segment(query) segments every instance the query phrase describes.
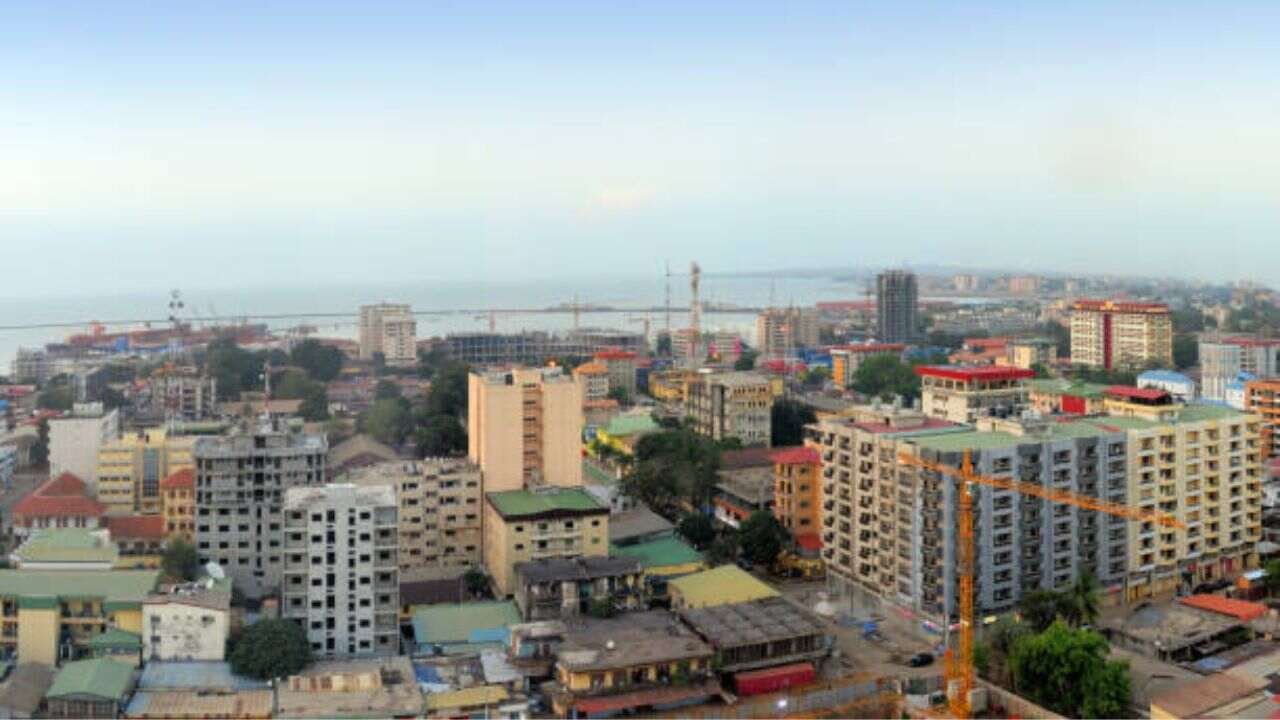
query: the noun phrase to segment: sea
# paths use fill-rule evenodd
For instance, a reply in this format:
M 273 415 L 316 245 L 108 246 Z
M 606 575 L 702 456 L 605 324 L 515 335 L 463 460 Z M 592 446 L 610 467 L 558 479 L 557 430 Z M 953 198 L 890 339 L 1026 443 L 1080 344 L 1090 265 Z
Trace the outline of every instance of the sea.
M 177 291 L 182 304 L 179 317 L 198 326 L 214 323 L 210 318 L 244 318 L 280 329 L 301 325 L 315 326 L 315 336 L 355 338 L 358 306 L 382 301 L 410 303 L 416 312 L 433 311 L 440 314 L 419 314 L 419 338 L 490 329 L 491 318 L 496 332 L 569 330 L 575 321 L 571 312 L 506 312 L 502 310 L 536 310 L 559 306 L 598 306 L 650 309 L 631 312 L 581 312 L 579 326 L 643 331 L 646 319 L 653 334 L 665 329 L 667 284 L 661 275 L 656 278 L 620 277 L 562 280 L 497 281 L 467 280 L 413 284 L 323 285 Z M 36 299 L 0 299 L 0 374 L 6 374 L 19 347 L 39 347 L 88 330 L 93 323 L 101 323 L 110 331 L 167 326 L 172 296 L 170 289 L 101 296 L 68 294 Z M 703 275 L 699 292 L 705 306 L 811 305 L 822 300 L 865 300 L 866 280 L 836 276 L 776 277 Z M 720 311 L 703 311 L 703 329 L 735 331 L 754 343 L 754 315 Z M 671 327 L 687 327 L 690 296 L 688 276 L 673 275 L 670 281 Z

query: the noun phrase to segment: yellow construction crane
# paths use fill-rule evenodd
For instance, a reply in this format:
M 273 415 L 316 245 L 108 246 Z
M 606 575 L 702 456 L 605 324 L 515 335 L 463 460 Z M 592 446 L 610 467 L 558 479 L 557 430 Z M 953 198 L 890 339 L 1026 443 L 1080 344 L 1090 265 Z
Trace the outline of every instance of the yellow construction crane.
M 971 484 L 977 484 L 1033 496 L 1052 502 L 1066 504 L 1140 522 L 1150 522 L 1165 528 L 1185 528 L 1184 524 L 1172 516 L 1156 511 L 1143 510 L 1126 505 L 1032 483 L 974 473 L 970 451 L 965 450 L 960 468 L 930 461 L 905 453 L 898 455 L 901 462 L 957 479 L 957 572 L 959 576 L 959 648 L 946 650 L 945 674 L 947 682 L 950 714 L 958 719 L 969 717 L 969 696 L 974 684 L 974 608 L 973 604 L 974 542 Z

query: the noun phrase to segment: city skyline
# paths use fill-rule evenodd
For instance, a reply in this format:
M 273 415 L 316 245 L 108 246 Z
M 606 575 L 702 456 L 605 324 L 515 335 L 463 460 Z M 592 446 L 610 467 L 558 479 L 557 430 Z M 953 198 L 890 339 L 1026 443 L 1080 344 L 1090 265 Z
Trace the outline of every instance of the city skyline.
M 837 257 L 844 265 L 959 264 L 990 258 L 1011 269 L 1185 275 L 1191 268 L 1205 279 L 1276 282 L 1274 238 L 1280 225 L 1274 194 L 1279 136 L 1268 33 L 1280 9 L 1262 3 L 1209 8 L 1184 4 L 1003 8 L 902 4 L 656 3 L 628 9 L 587 4 L 283 4 L 264 9 L 243 2 L 208 10 L 142 3 L 125 8 L 21 2 L 9 5 L 0 58 L 12 78 L 0 92 L 7 168 L 0 195 L 10 262 L 29 269 L 10 280 L 14 296 L 66 285 L 83 294 L 168 288 L 176 265 L 190 286 L 267 285 L 287 276 L 333 282 L 422 282 L 461 277 L 507 280 L 591 274 L 596 267 L 658 267 L 661 258 L 716 257 L 725 272 L 791 267 Z

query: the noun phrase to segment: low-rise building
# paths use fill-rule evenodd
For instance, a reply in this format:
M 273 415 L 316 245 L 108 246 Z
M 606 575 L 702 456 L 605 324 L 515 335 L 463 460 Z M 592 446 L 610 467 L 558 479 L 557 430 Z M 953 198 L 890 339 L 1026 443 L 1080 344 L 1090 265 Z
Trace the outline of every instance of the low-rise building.
M 171 474 L 162 481 L 160 486 L 161 500 L 161 514 L 163 518 L 166 535 L 180 537 L 189 542 L 194 538 L 194 498 L 195 476 L 194 468 L 184 468 Z
M 1172 370 L 1148 370 L 1137 375 L 1136 382 L 1137 387 L 1161 390 L 1168 393 L 1175 399 L 1184 403 L 1192 401 L 1196 398 L 1196 382 L 1186 375 Z
M 735 565 L 722 565 L 712 569 L 676 578 L 669 583 L 672 610 L 678 610 L 704 608 L 727 604 L 779 597 L 778 591 Z
M 609 509 L 599 504 L 590 494 L 579 488 L 550 487 L 534 490 L 515 490 L 487 493 L 485 497 L 484 536 L 484 562 L 500 596 L 510 596 L 516 589 L 514 565 L 536 559 L 606 555 L 608 551 Z
M 1048 338 L 1010 338 L 1006 345 L 1006 364 L 1019 368 L 1032 369 L 1039 367 L 1049 368 L 1056 364 L 1058 348 L 1056 342 Z
M 901 343 L 866 343 L 833 347 L 830 351 L 832 362 L 832 382 L 841 390 L 850 390 L 854 388 L 858 369 L 865 360 L 878 356 L 891 356 L 900 358 L 906 349 L 906 345 Z
M 60 659 L 81 657 L 88 654 L 90 640 L 111 628 L 118 628 L 134 633 L 142 633 L 141 605 L 143 600 L 155 587 L 158 576 L 157 571 L 122 571 L 118 570 L 52 571 L 0 570 L 0 605 L 2 609 L 0 641 L 12 655 L 13 650 L 25 661 L 54 665 Z
M 140 634 L 114 628 L 96 636 L 89 641 L 87 658 L 107 658 L 136 667 L 141 666 L 142 643 Z
M 285 548 L 281 616 L 296 622 L 305 630 L 314 654 L 319 656 L 388 655 L 399 652 L 399 584 L 397 506 L 394 490 L 387 486 L 362 487 L 351 484 L 332 484 L 321 487 L 295 487 L 287 489 L 284 500 Z
M 285 679 L 277 688 L 277 707 L 272 716 L 278 718 L 367 718 L 372 717 L 413 718 L 421 716 L 426 706 L 416 679 L 412 662 L 406 657 L 396 657 L 321 661 L 310 666 L 300 674 Z
M 593 613 L 597 606 L 608 608 L 608 612 L 637 610 L 645 606 L 646 598 L 643 567 L 640 560 L 630 557 L 593 556 L 589 557 L 544 559 L 520 563 L 514 566 L 515 581 L 514 600 L 525 622 L 568 618 Z
M 597 430 L 596 442 L 609 448 L 616 453 L 629 456 L 634 454 L 636 443 L 644 436 L 662 430 L 648 411 L 637 411 L 621 414 L 615 417 L 605 426 Z
M 347 474 L 356 474 L 365 468 L 396 462 L 400 459 L 396 451 L 389 446 L 376 440 L 367 434 L 359 433 L 330 448 L 326 461 L 329 479 L 346 481 Z
M 451 604 L 440 604 L 421 607 L 416 610 L 412 622 L 415 646 L 414 656 L 422 656 L 477 654 L 484 650 L 502 650 L 509 632 L 509 627 L 521 622 L 520 611 L 513 601 L 500 600 Z
M 55 670 L 52 666 L 35 663 L 22 662 L 15 667 L 0 687 L 0 717 L 28 720 L 32 718 L 40 717 L 39 713 L 44 704 L 45 694 L 52 684 Z
M 108 530 L 92 530 L 77 528 L 41 529 L 28 535 L 22 544 L 10 554 L 9 559 L 13 567 L 24 570 L 110 570 L 118 563 L 120 553 Z
M 160 567 L 162 562 L 168 536 L 164 517 L 160 515 L 125 515 L 107 517 L 107 525 L 111 539 L 119 550 L 120 555 L 117 561 L 117 567 L 139 569 Z
M 135 685 L 137 671 L 132 665 L 105 658 L 69 662 L 63 665 L 54 677 L 53 682 L 46 694 L 46 709 L 44 716 L 49 718 L 104 719 L 109 720 L 120 716 Z
M 142 647 L 143 659 L 150 663 L 157 661 L 223 661 L 231 626 L 231 581 L 225 577 L 217 578 L 211 576 L 196 582 L 167 586 L 144 598 L 142 606 L 143 627 L 146 634 Z
M 574 377 L 582 388 L 582 396 L 584 403 L 606 399 L 610 390 L 609 368 L 603 363 L 594 361 L 581 364 L 573 370 Z
M 607 620 L 591 619 L 567 630 L 556 654 L 555 681 L 550 690 L 552 709 L 559 717 L 579 717 L 628 712 L 641 714 L 706 700 L 720 691 L 712 667 L 714 651 L 709 645 L 666 612 L 644 612 Z
M 707 373 L 699 382 L 689 383 L 685 400 L 685 413 L 692 421 L 692 428 L 701 435 L 716 440 L 737 439 L 745 446 L 769 446 L 771 439 L 771 415 L 775 397 L 772 384 L 766 376 L 752 372 Z
M 667 537 L 621 545 L 612 545 L 609 552 L 614 556 L 638 559 L 644 571 L 645 591 L 651 600 L 669 599 L 669 583 L 672 579 L 703 571 L 708 567 L 701 553 L 680 538 L 673 536 Z
M 1042 415 L 1064 414 L 1081 415 L 1089 415 L 1101 413 L 1105 410 L 1105 395 L 1106 385 L 1058 378 L 1050 379 L 1032 379 L 1027 381 L 1029 407 Z
M 632 351 L 611 349 L 598 352 L 593 357 L 594 362 L 603 364 L 607 369 L 609 388 L 608 392 L 620 391 L 629 402 L 634 401 L 636 394 L 636 372 L 638 360 L 638 354 Z
M 713 493 L 714 518 L 719 522 L 731 527 L 736 528 L 756 511 L 771 510 L 775 499 L 775 473 L 773 460 L 768 450 L 759 448 L 722 452 L 720 469 L 716 472 L 718 480 Z
M 922 403 L 925 414 L 957 423 L 973 423 L 984 417 L 1009 417 L 1015 415 L 1028 406 L 1028 391 L 1025 381 L 1036 376 L 1033 371 L 1021 368 L 992 366 L 918 366 L 915 373 L 922 378 Z
M 635 507 L 610 515 L 609 540 L 612 545 L 624 546 L 672 536 L 676 526 L 641 503 Z
M 817 662 L 830 654 L 832 646 L 821 621 L 811 613 L 780 597 L 764 599 L 679 611 L 680 619 L 714 649 L 722 672 L 732 673 L 800 662 Z
M 43 483 L 18 501 L 11 510 L 11 531 L 19 539 L 37 530 L 57 528 L 74 528 L 93 529 L 101 527 L 106 508 L 91 497 L 86 483 L 78 477 L 69 473 L 62 473 Z

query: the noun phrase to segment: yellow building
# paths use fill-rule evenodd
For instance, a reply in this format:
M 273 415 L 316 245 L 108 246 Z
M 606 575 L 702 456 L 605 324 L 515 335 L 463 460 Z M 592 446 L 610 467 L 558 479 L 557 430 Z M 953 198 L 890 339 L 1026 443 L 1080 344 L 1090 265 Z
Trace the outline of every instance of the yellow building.
M 193 538 L 194 526 L 194 480 L 195 474 L 193 468 L 184 468 L 170 474 L 161 482 L 162 504 L 162 512 L 164 519 L 166 536 L 178 535 L 189 541 Z
M 773 452 L 774 470 L 774 504 L 773 513 L 783 527 L 797 540 L 805 535 L 820 538 L 819 533 L 822 526 L 822 487 L 819 477 L 821 466 L 821 456 L 815 448 L 804 446 Z
M 582 397 L 584 402 L 598 401 L 607 398 L 610 390 L 609 369 L 603 362 L 586 362 L 574 369 L 573 375 L 581 387 Z
M 529 483 L 574 487 L 582 485 L 582 452 L 581 433 L 584 422 L 582 388 L 572 377 L 562 373 L 560 368 L 536 368 L 499 372 L 470 374 L 468 385 L 468 458 L 482 468 L 485 491 L 517 490 Z
M 1128 400 L 1113 394 L 1107 401 L 1109 415 L 1104 421 L 1128 432 L 1128 503 L 1141 509 L 1169 513 L 1188 526 L 1184 529 L 1161 528 L 1144 522 L 1129 534 L 1129 565 L 1128 596 L 1130 600 L 1172 594 L 1188 576 L 1192 586 L 1207 581 L 1231 577 L 1258 566 L 1259 559 L 1255 547 L 1262 537 L 1262 511 L 1260 418 L 1222 407 L 1207 405 L 1179 405 L 1142 399 L 1159 391 L 1132 389 Z
M 10 653 L 16 651 L 22 662 L 55 665 L 61 659 L 74 659 L 89 653 L 93 639 L 113 629 L 142 634 L 142 601 L 155 588 L 159 575 L 158 571 L 52 571 L 0 570 L 0 641 Z
M 651 374 L 648 381 L 649 393 L 653 398 L 662 402 L 673 403 L 680 403 L 684 401 L 687 385 L 700 379 L 700 373 L 694 370 L 671 370 Z
M 1053 340 L 1046 338 L 1015 338 L 1008 341 L 1006 347 L 1007 357 L 1005 364 L 1024 369 L 1033 369 L 1037 366 L 1050 367 L 1057 361 L 1057 345 Z
M 701 608 L 780 596 L 775 589 L 735 565 L 722 565 L 713 569 L 688 575 L 671 580 L 669 584 L 672 610 Z
M 176 470 L 194 467 L 191 455 L 194 438 L 189 436 L 169 437 L 163 428 L 153 428 L 129 434 L 99 449 L 97 463 L 98 501 L 107 507 L 108 513 L 132 513 L 159 514 L 162 510 L 161 482 Z
M 577 488 L 552 488 L 536 490 L 514 490 L 486 493 L 483 528 L 484 537 L 483 548 L 485 566 L 497 587 L 499 596 L 511 596 L 515 586 L 514 566 L 520 562 L 550 558 L 607 555 L 609 550 L 608 531 L 609 509 L 600 505 L 589 493 Z

